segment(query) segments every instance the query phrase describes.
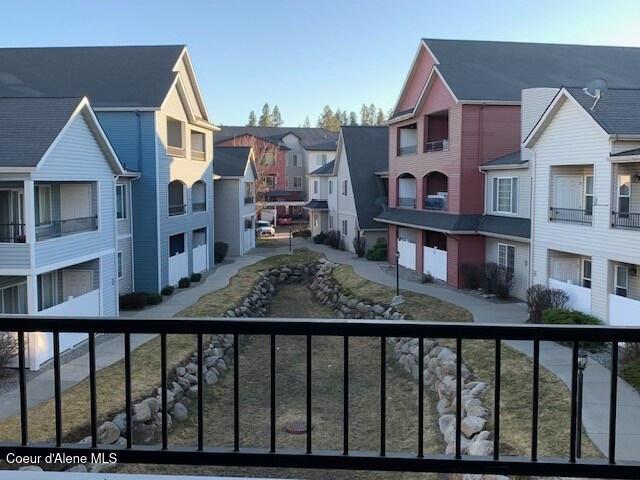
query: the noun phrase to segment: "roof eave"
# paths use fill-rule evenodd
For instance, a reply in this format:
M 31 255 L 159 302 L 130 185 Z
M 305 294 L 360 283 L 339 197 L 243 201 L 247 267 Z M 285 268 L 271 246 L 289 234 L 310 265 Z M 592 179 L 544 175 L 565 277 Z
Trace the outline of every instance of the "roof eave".
M 522 163 L 512 164 L 490 165 L 483 165 L 479 166 L 479 171 L 494 170 L 504 170 L 523 169 L 527 169 L 529 166 L 529 162 L 527 161 Z

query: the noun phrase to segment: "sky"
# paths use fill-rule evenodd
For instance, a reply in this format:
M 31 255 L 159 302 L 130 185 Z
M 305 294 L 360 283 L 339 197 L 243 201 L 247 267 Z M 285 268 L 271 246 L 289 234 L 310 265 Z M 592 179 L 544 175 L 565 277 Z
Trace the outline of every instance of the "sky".
M 0 0 L 0 47 L 49 46 L 187 44 L 212 122 L 217 124 L 234 125 L 245 124 L 251 109 L 259 114 L 265 102 L 279 107 L 285 126 L 299 126 L 308 117 L 314 125 L 324 105 L 359 113 L 360 105 L 374 103 L 386 111 L 393 108 L 421 38 L 444 38 L 640 46 L 640 0 L 528 0 L 421 0 L 322 1 L 264 0 L 229 1 L 101 0 Z

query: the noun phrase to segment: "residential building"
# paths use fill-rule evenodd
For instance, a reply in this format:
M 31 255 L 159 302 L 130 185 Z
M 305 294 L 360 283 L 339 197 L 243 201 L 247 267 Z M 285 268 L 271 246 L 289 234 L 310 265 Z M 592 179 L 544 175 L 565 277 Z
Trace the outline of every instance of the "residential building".
M 334 172 L 335 160 L 325 164 L 308 174 L 308 180 L 309 202 L 304 206 L 309 212 L 309 224 L 311 232 L 313 236 L 317 235 L 322 232 L 325 233 L 335 228 L 334 221 L 336 213 L 336 209 L 329 211 L 328 200 L 329 195 L 334 195 L 334 191 L 336 187 L 336 177 Z M 329 218 L 333 218 L 330 226 L 329 222 Z
M 400 251 L 400 264 L 421 273 L 433 273 L 435 267 L 430 267 L 425 255 L 439 250 L 437 276 L 456 288 L 465 285 L 463 272 L 466 265 L 478 267 L 487 260 L 487 250 L 492 261 L 497 257 L 493 252 L 493 242 L 487 247 L 487 233 L 504 234 L 507 222 L 509 232 L 521 231 L 526 220 L 507 220 L 508 215 L 501 215 L 499 219 L 485 218 L 485 176 L 479 168 L 484 164 L 519 150 L 522 132 L 521 111 L 521 90 L 534 87 L 559 87 L 565 84 L 583 86 L 595 78 L 602 77 L 613 86 L 625 88 L 637 86 L 640 63 L 640 49 L 626 48 L 499 42 L 422 39 L 389 123 L 389 209 L 376 218 L 389 226 L 389 261 L 395 261 L 395 252 Z
M 229 245 L 228 255 L 237 256 L 242 255 L 255 247 L 256 191 L 255 187 L 257 178 L 254 155 L 251 147 L 231 147 L 217 146 L 215 153 L 214 178 L 215 182 L 214 196 L 215 214 L 215 240 L 224 242 Z
M 308 199 L 307 178 L 308 173 L 335 159 L 337 134 L 322 128 L 283 127 L 223 126 L 216 138 L 216 146 L 252 146 L 256 157 L 256 167 L 264 185 L 259 188 L 259 196 L 265 198 L 260 200 L 259 209 L 275 209 L 278 215 L 301 219 L 304 213 L 303 208 Z
M 118 315 L 118 259 L 120 226 L 115 206 L 117 177 L 127 174 L 110 144 L 86 98 L 0 98 L 0 291 L 0 314 L 62 316 L 101 316 L 114 317 Z M 33 370 L 53 356 L 51 333 L 28 333 L 28 364 Z M 60 334 L 60 349 L 64 350 L 86 339 L 86 334 Z
M 87 96 L 114 150 L 127 170 L 139 174 L 140 179 L 130 184 L 133 249 L 131 255 L 122 247 L 122 272 L 133 270 L 134 290 L 156 292 L 166 285 L 177 283 L 180 278 L 213 265 L 213 252 L 211 246 L 213 235 L 213 132 L 217 129 L 210 123 L 186 46 L 171 46 L 26 48 L 0 49 L 0 62 L 4 74 L 20 81 L 0 83 L 0 97 L 46 97 Z M 206 245 L 206 265 L 194 263 L 193 249 Z
M 640 314 L 640 283 L 638 274 L 640 225 L 640 89 L 612 88 L 589 94 L 581 88 L 561 88 L 542 117 L 523 143 L 533 153 L 532 229 L 532 282 L 562 289 L 568 294 L 570 307 L 596 316 L 613 325 L 637 325 Z

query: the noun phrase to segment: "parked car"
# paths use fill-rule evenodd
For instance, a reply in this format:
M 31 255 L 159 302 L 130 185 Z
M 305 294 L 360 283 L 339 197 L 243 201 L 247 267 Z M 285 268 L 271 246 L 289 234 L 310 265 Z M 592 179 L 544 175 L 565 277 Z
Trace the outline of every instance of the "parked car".
M 283 217 L 279 217 L 277 222 L 279 226 L 280 225 L 291 225 L 292 223 L 292 219 L 293 218 L 289 217 L 281 216 Z
M 256 223 L 256 236 L 275 236 L 276 232 L 274 226 L 270 222 L 262 220 L 258 220 Z

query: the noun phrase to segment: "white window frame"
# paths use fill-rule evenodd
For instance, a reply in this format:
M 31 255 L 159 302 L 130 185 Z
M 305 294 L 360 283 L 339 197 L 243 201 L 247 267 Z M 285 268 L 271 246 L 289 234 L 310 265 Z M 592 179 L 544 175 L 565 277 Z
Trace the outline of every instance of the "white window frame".
M 348 184 L 347 180 L 343 180 L 342 183 L 342 194 L 343 196 L 347 196 L 348 194 Z
M 291 166 L 294 167 L 299 167 L 299 154 L 295 153 L 292 153 L 291 158 Z
M 123 258 L 122 251 L 118 251 L 117 254 L 117 271 L 118 277 L 117 277 L 120 281 L 123 277 Z
M 166 129 L 167 153 L 171 156 L 183 157 L 185 150 L 185 122 L 179 119 L 167 115 L 166 120 Z M 173 122 L 177 122 L 180 124 L 181 140 L 181 146 L 170 145 L 169 140 L 169 121 Z
M 493 182 L 492 187 L 493 191 L 492 200 L 492 211 L 496 213 L 507 214 L 516 214 L 518 210 L 518 194 L 519 196 L 518 187 L 518 177 L 508 176 L 510 177 L 493 177 Z M 508 209 L 501 209 L 499 204 L 500 200 L 499 195 L 500 185 L 501 181 L 509 181 L 509 205 Z M 515 195 L 513 194 L 515 189 Z
M 348 221 L 347 219 L 343 219 L 341 222 L 341 233 L 345 236 L 347 236 L 348 232 Z
M 581 258 L 581 285 L 585 288 L 591 288 L 592 282 L 592 262 L 591 258 Z M 588 262 L 589 266 L 589 274 L 587 275 L 585 266 Z
M 21 293 L 20 287 L 24 285 L 26 290 L 27 284 L 25 281 L 11 285 L 5 286 L 0 288 L 0 313 L 5 314 L 12 314 L 5 311 L 4 296 L 5 291 L 13 288 L 17 288 L 18 298 L 18 304 L 22 304 L 21 299 L 20 291 Z M 27 311 L 24 311 L 23 314 L 27 314 Z M 24 298 L 25 303 L 28 301 Z
M 202 161 L 206 161 L 206 134 L 199 130 L 194 129 L 190 129 L 189 134 L 190 145 L 191 155 L 192 160 Z M 194 149 L 193 138 L 194 134 L 202 136 L 203 142 L 203 151 Z
M 516 249 L 515 245 L 503 243 L 498 243 L 497 262 L 498 266 L 506 268 L 511 268 L 512 271 L 515 271 L 515 263 Z M 513 261 L 512 267 L 509 266 L 509 252 L 512 251 L 513 253 L 512 257 Z M 502 261 L 502 253 L 504 250 L 504 261 Z
M 595 187 L 595 183 L 594 174 L 585 175 L 583 180 L 584 182 L 584 209 L 586 213 L 589 209 L 587 207 L 588 203 L 586 199 L 591 198 L 591 207 L 590 214 L 594 213 L 593 212 L 593 208 L 595 204 L 595 197 L 594 193 Z M 591 177 L 591 193 L 587 192 L 588 180 Z
M 265 175 L 264 178 L 265 186 L 268 188 L 275 188 L 275 187 L 277 184 L 277 176 L 275 175 L 267 174 L 269 175 Z M 268 180 L 273 178 L 273 182 L 269 182 Z
M 39 209 L 38 214 L 38 218 L 41 222 L 36 225 L 38 226 L 47 226 L 52 225 L 53 221 L 52 191 L 51 185 L 37 185 L 35 187 L 38 197 L 38 207 Z M 43 214 L 43 205 L 42 201 L 43 191 L 48 191 L 48 203 L 49 209 L 48 216 L 49 214 L 48 222 L 44 223 L 42 222 Z
M 301 176 L 293 176 L 293 188 L 296 189 L 302 189 L 303 187 L 303 177 Z
M 318 180 L 314 180 L 313 183 L 313 192 L 314 194 L 318 194 L 319 192 L 319 182 Z
M 332 230 L 333 228 L 334 223 L 334 219 L 333 215 L 329 215 L 328 218 L 328 226 L 329 230 Z
M 43 273 L 39 275 L 39 280 L 37 283 L 39 295 L 38 296 L 38 311 L 45 310 L 54 306 L 59 303 L 53 303 L 52 305 L 45 307 L 42 289 L 42 283 L 45 276 L 52 279 L 52 289 L 53 302 L 56 302 L 59 297 L 58 292 L 59 288 L 57 271 L 54 270 L 49 272 Z
M 125 220 L 128 218 L 127 199 L 127 189 L 125 184 L 116 184 L 116 218 L 119 220 Z M 118 205 L 120 208 L 123 216 L 118 216 Z M 122 191 L 120 192 L 120 199 L 118 199 L 118 190 Z
M 626 214 L 630 213 L 631 207 L 631 174 L 617 174 L 616 203 L 616 208 L 619 214 Z M 629 189 L 628 194 L 624 195 L 620 193 L 622 182 L 621 181 L 622 177 L 628 177 L 628 183 Z M 628 199 L 628 203 L 627 210 L 623 212 L 620 205 L 620 200 L 624 198 Z
M 614 287 L 615 291 L 615 295 L 626 297 L 628 296 L 629 286 L 629 269 L 626 265 L 616 264 L 615 267 L 615 282 Z M 620 281 L 621 279 L 619 274 L 622 270 L 626 273 L 624 274 L 625 278 L 625 283 L 621 285 Z M 619 294 L 619 289 L 620 291 L 624 290 L 624 295 Z
M 333 182 L 332 180 L 328 180 L 328 194 L 332 194 L 333 192 Z

